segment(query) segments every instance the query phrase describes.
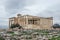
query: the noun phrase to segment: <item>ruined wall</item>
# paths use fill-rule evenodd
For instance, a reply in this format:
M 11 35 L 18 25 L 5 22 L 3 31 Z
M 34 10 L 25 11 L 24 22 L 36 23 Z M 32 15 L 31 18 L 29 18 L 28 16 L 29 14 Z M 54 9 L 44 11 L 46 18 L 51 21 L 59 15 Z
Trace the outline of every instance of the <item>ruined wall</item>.
M 36 16 L 30 16 L 28 15 L 28 16 L 19 16 L 19 17 L 11 18 L 11 19 L 9 19 L 9 27 L 11 23 L 14 22 L 15 25 L 17 22 L 19 25 L 22 26 L 23 28 L 25 28 L 25 29 L 52 29 L 52 27 L 51 26 L 53 25 L 53 18 L 40 18 L 40 17 L 36 17 Z M 35 21 L 35 23 L 37 22 L 37 24 L 30 24 L 28 22 L 30 22 L 28 20 L 37 20 L 37 21 Z M 12 19 L 14 19 L 13 21 Z M 12 20 L 12 21 L 11 21 Z
M 53 20 L 49 19 L 41 18 L 40 21 L 40 25 L 42 28 L 43 29 L 51 29 L 53 24 Z

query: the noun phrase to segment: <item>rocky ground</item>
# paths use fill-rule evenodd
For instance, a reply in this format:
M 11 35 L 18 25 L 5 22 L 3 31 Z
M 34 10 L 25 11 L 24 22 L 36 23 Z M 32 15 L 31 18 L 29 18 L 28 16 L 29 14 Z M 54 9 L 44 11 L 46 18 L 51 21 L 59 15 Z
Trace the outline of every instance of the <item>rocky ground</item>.
M 4 38 L 6 40 L 60 40 L 60 30 L 22 30 L 18 31 L 11 31 L 0 33 L 0 36 Z

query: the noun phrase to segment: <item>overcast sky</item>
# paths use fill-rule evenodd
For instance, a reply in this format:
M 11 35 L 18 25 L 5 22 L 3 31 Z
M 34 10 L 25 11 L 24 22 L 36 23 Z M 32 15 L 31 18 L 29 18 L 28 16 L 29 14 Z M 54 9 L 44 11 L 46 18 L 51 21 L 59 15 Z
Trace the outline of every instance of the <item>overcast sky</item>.
M 6 26 L 8 26 L 8 18 L 16 15 L 16 14 L 20 13 L 20 14 L 29 14 L 29 15 L 41 16 L 41 17 L 53 17 L 54 18 L 54 23 L 59 23 L 60 24 L 60 0 L 0 0 L 0 28 L 7 28 Z M 4 27 L 5 26 L 5 27 Z

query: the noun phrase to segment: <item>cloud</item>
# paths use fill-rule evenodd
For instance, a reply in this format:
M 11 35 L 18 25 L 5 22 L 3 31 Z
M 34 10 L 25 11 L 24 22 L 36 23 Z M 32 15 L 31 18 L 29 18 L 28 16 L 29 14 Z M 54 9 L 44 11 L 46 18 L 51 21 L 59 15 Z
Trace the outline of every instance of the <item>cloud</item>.
M 60 25 L 60 20 L 59 22 L 60 18 L 59 19 L 60 15 L 60 0 L 0 0 L 0 14 L 1 12 L 0 19 L 1 17 L 0 24 L 3 25 L 7 25 L 8 27 L 8 18 L 16 15 L 17 13 L 26 14 L 32 15 L 45 17 L 49 17 L 53 16 L 54 18 L 54 23 L 59 23 Z
M 54 5 L 50 7 L 49 7 L 45 10 L 37 15 L 40 15 L 38 16 L 49 17 L 53 17 L 54 19 L 54 23 L 56 23 L 60 24 L 60 20 L 59 22 L 60 18 L 60 4 L 55 4 L 57 5 Z
M 7 0 L 5 3 L 5 9 L 7 13 L 8 11 L 9 15 L 11 14 L 15 14 L 16 13 L 24 7 L 24 2 L 23 4 L 24 0 Z

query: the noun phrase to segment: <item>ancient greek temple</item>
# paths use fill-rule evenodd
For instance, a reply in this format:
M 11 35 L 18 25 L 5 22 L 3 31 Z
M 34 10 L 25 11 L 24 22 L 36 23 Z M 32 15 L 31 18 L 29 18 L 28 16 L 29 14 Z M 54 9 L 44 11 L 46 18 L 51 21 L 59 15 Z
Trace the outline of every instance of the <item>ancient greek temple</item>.
M 17 17 L 13 17 L 9 18 L 9 27 L 13 24 L 18 24 L 24 28 L 25 29 L 52 29 L 53 21 L 53 17 L 47 17 L 49 18 L 35 16 L 29 15 L 25 15 L 17 14 Z

